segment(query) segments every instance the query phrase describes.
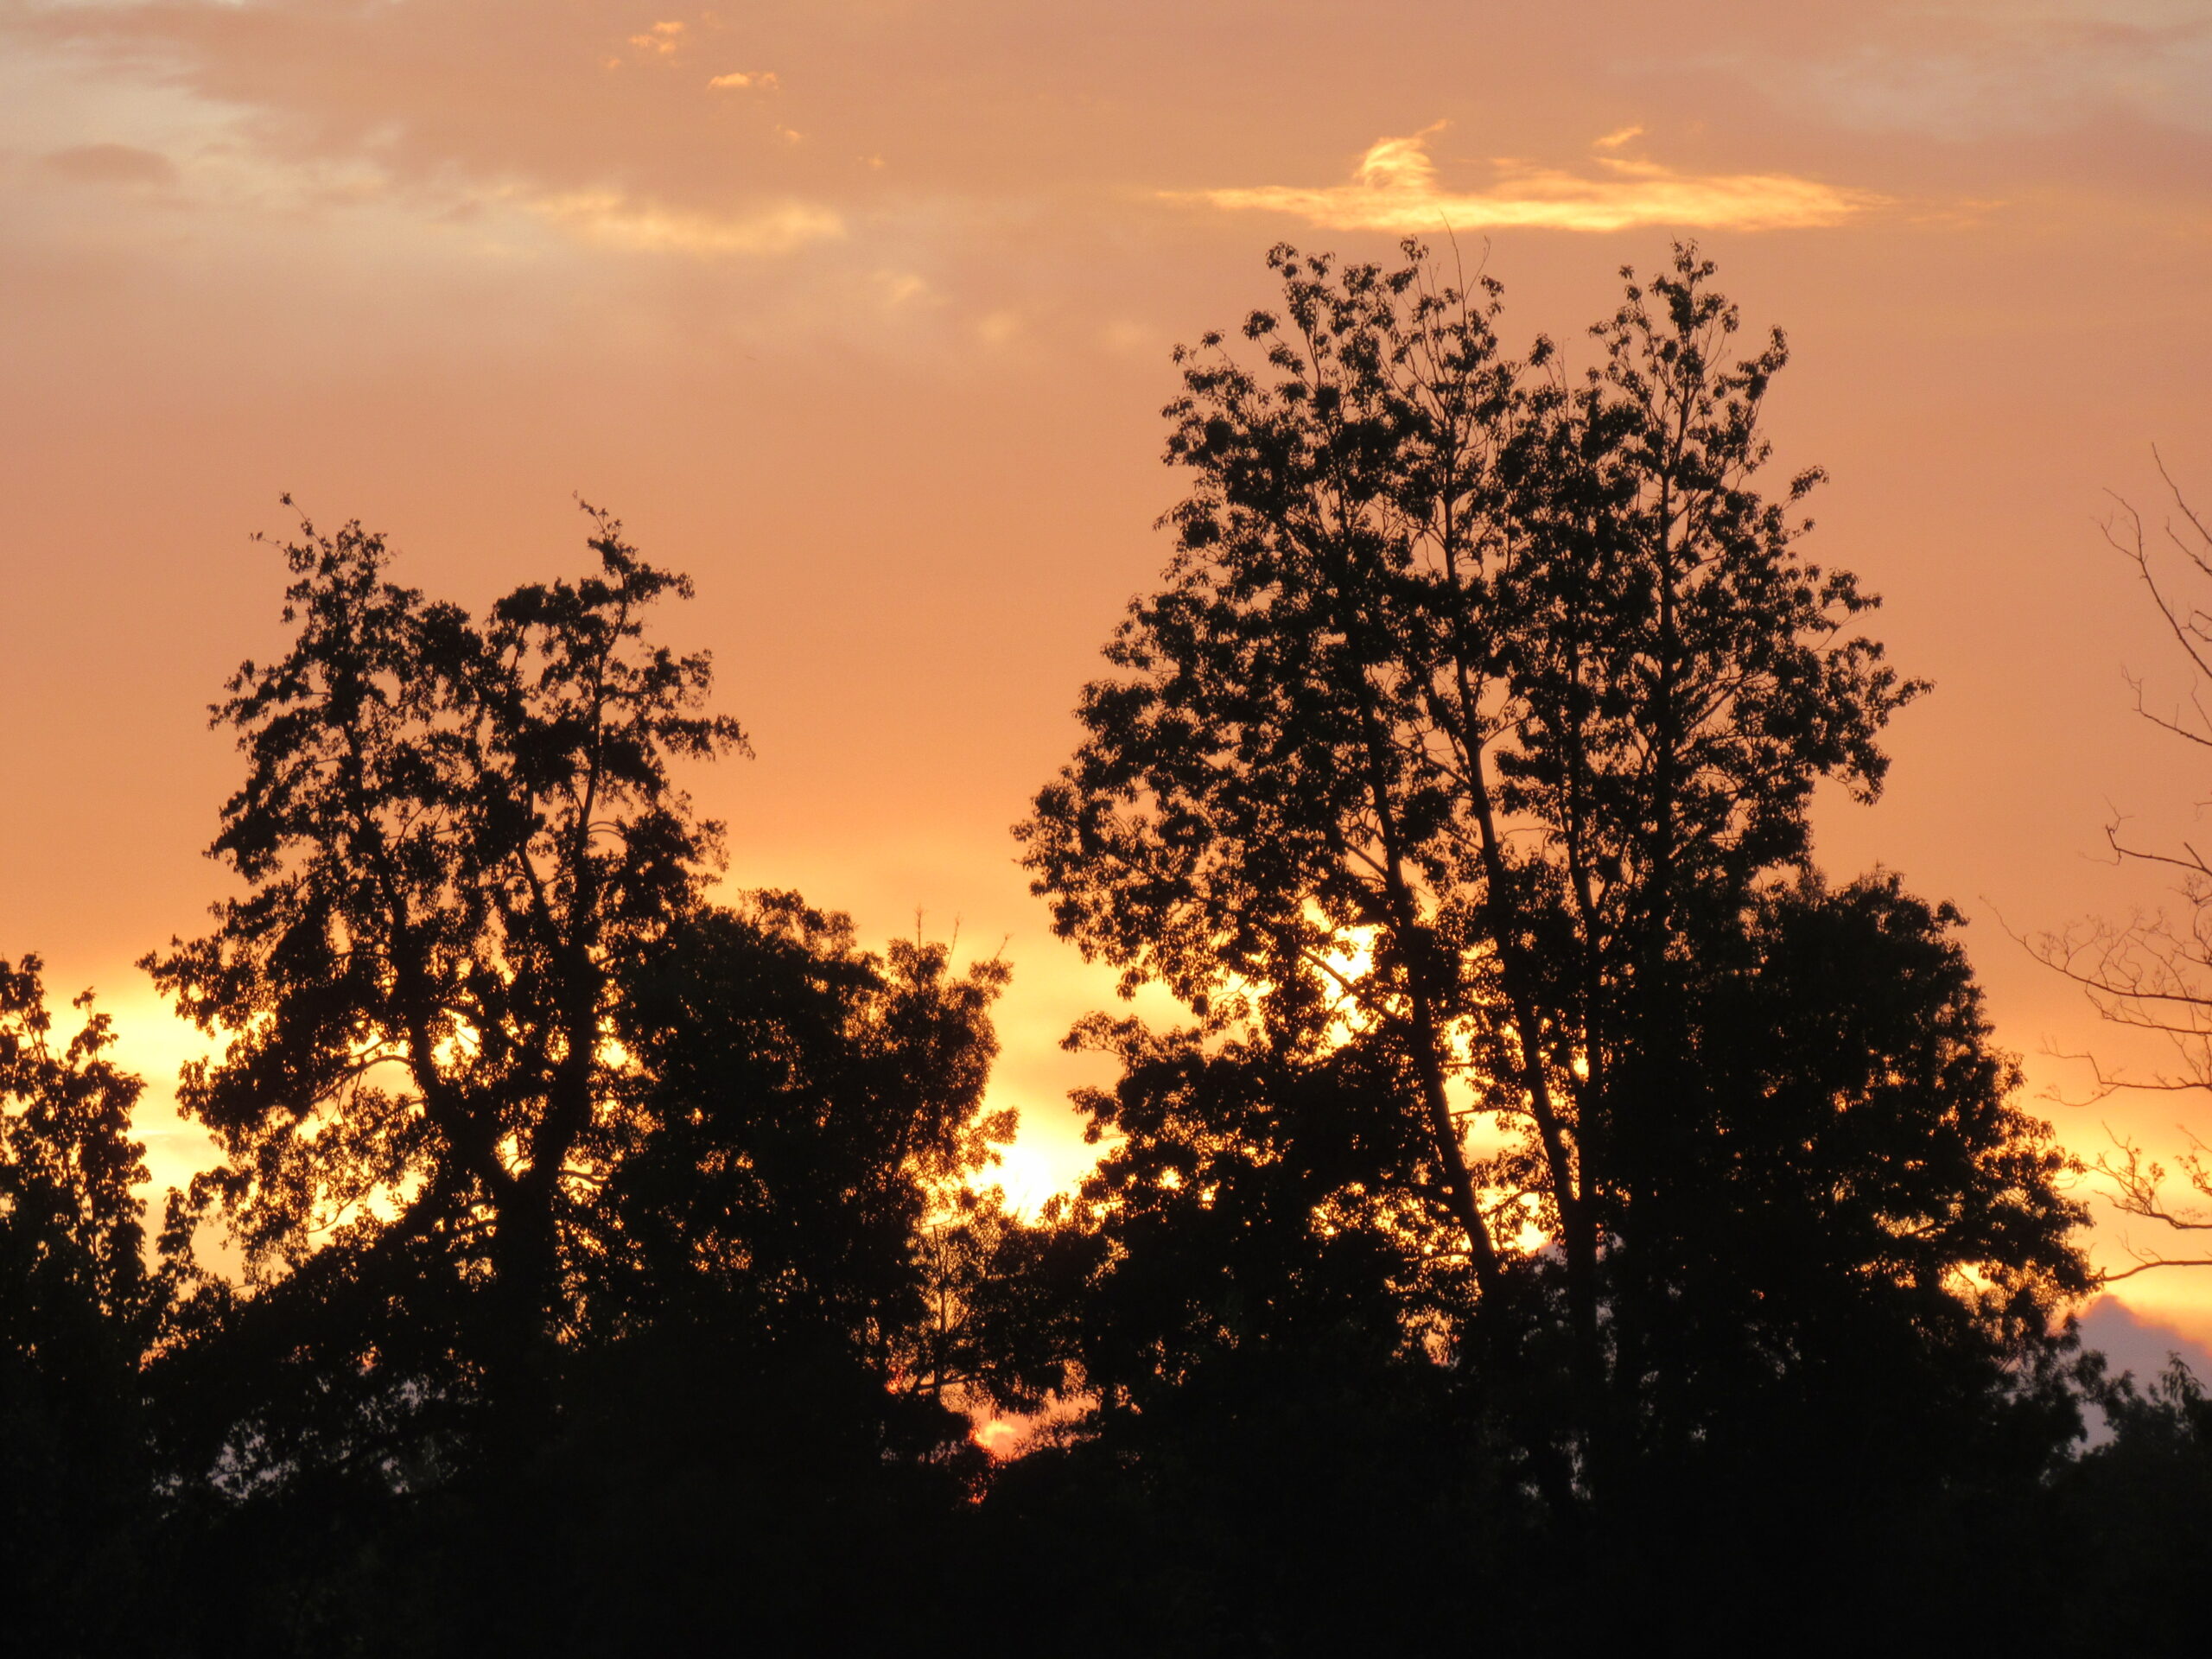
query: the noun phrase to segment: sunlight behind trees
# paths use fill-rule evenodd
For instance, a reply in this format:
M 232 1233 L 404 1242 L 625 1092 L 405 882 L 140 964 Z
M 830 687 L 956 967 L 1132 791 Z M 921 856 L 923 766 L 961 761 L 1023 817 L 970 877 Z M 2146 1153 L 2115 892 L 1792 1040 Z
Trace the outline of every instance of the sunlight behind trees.
M 182 1065 L 178 1100 L 218 1153 L 149 1232 L 134 1077 L 86 1002 L 74 1041 L 57 1039 L 36 957 L 0 971 L 0 1421 L 17 1630 L 50 1652 L 694 1649 L 873 1651 L 947 1632 L 965 1649 L 1210 1654 L 1540 1641 L 1573 1607 L 1573 1647 L 1648 1643 L 1694 1624 L 1721 1648 L 1867 1630 L 2174 1650 L 2189 1614 L 2164 1582 L 2199 1549 L 2212 1414 L 2188 1367 L 2116 1376 L 2069 1317 L 2100 1288 L 2071 1168 L 1995 1033 L 1952 906 L 1815 856 L 1815 792 L 1871 803 L 1888 782 L 1891 719 L 1928 688 L 1892 668 L 1857 578 L 1813 558 L 1808 467 L 1776 476 L 1764 416 L 1789 353 L 1779 331 L 1751 339 L 1694 245 L 1624 285 L 1581 373 L 1550 338 L 1510 348 L 1496 280 L 1459 283 L 1412 240 L 1392 268 L 1274 250 L 1281 301 L 1178 355 L 1166 457 L 1184 483 L 1169 569 L 1132 602 L 1015 846 L 1060 935 L 1116 971 L 1130 1007 L 1084 1016 L 1067 1039 L 1106 1079 L 1074 1092 L 1096 1166 L 1058 1192 L 988 1089 L 1016 960 L 903 935 L 880 947 L 793 891 L 726 882 L 723 827 L 690 793 L 707 763 L 748 751 L 706 655 L 663 644 L 664 604 L 694 592 L 588 506 L 583 573 L 524 581 L 477 609 L 405 584 L 387 540 L 356 522 L 285 540 L 280 632 L 212 709 L 244 764 L 216 818 L 213 925 L 141 963 L 212 1046 Z M 1005 1592 L 973 1605 L 978 1560 Z

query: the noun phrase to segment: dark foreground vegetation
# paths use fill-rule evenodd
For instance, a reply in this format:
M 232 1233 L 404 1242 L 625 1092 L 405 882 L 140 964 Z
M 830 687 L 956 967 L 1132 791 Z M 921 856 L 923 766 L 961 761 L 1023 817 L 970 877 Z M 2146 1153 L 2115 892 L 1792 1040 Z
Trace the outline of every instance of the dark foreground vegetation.
M 1281 251 L 1283 307 L 1184 356 L 1167 454 L 1191 480 L 1163 587 L 1134 606 L 1081 709 L 1082 743 L 1017 834 L 1062 934 L 1188 1011 L 1172 1029 L 1096 1015 L 1071 1038 L 1119 1061 L 1118 1082 L 1082 1099 L 1105 1155 L 1074 1200 L 1014 1217 L 989 1188 L 991 1006 L 1007 970 L 918 941 L 874 951 L 796 895 L 718 888 L 721 844 L 671 775 L 744 741 L 709 705 L 709 664 L 654 644 L 654 603 L 685 590 L 595 517 L 589 575 L 518 589 L 477 617 L 394 583 L 385 546 L 354 524 L 289 545 L 288 653 L 241 668 L 215 713 L 246 759 L 213 849 L 234 878 L 207 934 L 148 956 L 156 982 L 224 1046 L 181 1090 L 222 1154 L 147 1237 L 127 1077 L 90 1006 L 54 1028 L 34 957 L 0 974 L 0 1554 L 13 1652 L 160 1655 L 697 1652 L 2200 1651 L 2212 1528 L 2212 1408 L 2189 1374 L 2115 1381 L 2065 1314 L 2092 1287 L 2067 1168 L 1992 1039 L 1952 912 L 1884 873 L 1836 881 L 1813 864 L 1807 811 L 1817 786 L 1878 791 L 1885 722 L 1916 694 L 1862 630 L 1873 600 L 1799 550 L 1808 474 L 1767 491 L 1758 416 L 1783 342 L 1735 357 L 1736 316 L 1688 251 L 1598 328 L 1595 372 L 1499 346 L 1495 293 Z M 970 1432 L 987 1413 L 1035 1414 L 1025 1453 L 995 1464 Z

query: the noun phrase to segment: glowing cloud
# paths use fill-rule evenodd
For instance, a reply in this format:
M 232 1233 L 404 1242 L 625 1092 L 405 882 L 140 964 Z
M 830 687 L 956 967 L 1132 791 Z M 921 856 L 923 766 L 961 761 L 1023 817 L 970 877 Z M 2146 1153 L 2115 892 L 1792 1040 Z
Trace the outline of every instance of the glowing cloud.
M 698 255 L 785 253 L 812 242 L 842 238 L 846 230 L 841 217 L 825 207 L 802 202 L 784 202 L 741 217 L 727 217 L 642 204 L 614 193 L 579 193 L 541 199 L 531 205 L 537 213 L 585 239 L 602 245 L 645 251 L 671 251 Z
M 1596 172 L 1580 174 L 1510 162 L 1497 162 L 1498 178 L 1489 190 L 1453 193 L 1440 189 L 1427 144 L 1443 123 L 1410 136 L 1380 139 L 1363 156 L 1351 183 L 1325 187 L 1268 186 L 1168 194 L 1229 210 L 1257 210 L 1291 214 L 1332 230 L 1406 232 L 1522 226 L 1603 232 L 1649 224 L 1759 231 L 1835 225 L 1889 200 L 1877 194 L 1778 174 L 1699 175 L 1680 173 L 1653 162 L 1604 153 L 1594 157 Z M 1626 128 L 1598 142 L 1599 149 L 1615 150 L 1637 135 Z
M 681 22 L 659 22 L 653 24 L 650 31 L 630 37 L 631 46 L 664 56 L 675 53 L 682 45 L 686 26 Z
M 715 90 L 737 90 L 753 88 L 767 91 L 777 90 L 779 86 L 779 76 L 772 71 L 734 72 L 713 77 L 708 83 L 709 88 Z

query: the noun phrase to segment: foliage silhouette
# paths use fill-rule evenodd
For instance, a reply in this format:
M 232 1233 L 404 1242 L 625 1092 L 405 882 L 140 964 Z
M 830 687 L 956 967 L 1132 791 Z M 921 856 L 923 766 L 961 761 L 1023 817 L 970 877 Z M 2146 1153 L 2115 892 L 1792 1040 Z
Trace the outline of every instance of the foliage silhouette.
M 591 513 L 591 575 L 518 588 L 479 618 L 395 582 L 386 545 L 357 524 L 290 543 L 287 652 L 240 670 L 215 712 L 248 760 L 213 849 L 239 882 L 207 933 L 146 958 L 158 984 L 226 1049 L 184 1074 L 181 1102 L 223 1154 L 147 1249 L 133 1078 L 112 1065 L 104 1018 L 58 1045 L 34 957 L 0 965 L 0 1418 L 7 1634 L 59 1654 L 566 1653 L 703 1649 L 1274 1655 L 1485 1643 L 1510 1649 L 1993 1647 L 2193 1651 L 2182 1581 L 2207 1543 L 2212 1418 L 2192 1376 L 2109 1380 L 2062 1317 L 2091 1285 L 2048 1130 L 2018 1109 L 1950 910 L 1883 872 L 1831 885 L 1813 864 L 1809 803 L 1822 781 L 1872 797 L 1886 720 L 1916 693 L 1859 630 L 1873 601 L 1802 555 L 1803 475 L 1764 495 L 1760 414 L 1783 342 L 1727 359 L 1738 319 L 1693 250 L 1627 293 L 1580 380 L 1549 342 L 1508 357 L 1493 284 L 1461 295 L 1414 248 L 1396 272 L 1275 252 L 1286 305 L 1247 324 L 1265 365 L 1242 367 L 1215 337 L 1185 356 L 1167 459 L 1191 474 L 1166 588 L 1137 602 L 1084 702 L 1082 746 L 1019 833 L 1063 933 L 1190 1010 L 1173 1028 L 1094 1014 L 1069 1039 L 1117 1063 L 1112 1083 L 1078 1094 L 1101 1159 L 1079 1191 L 1025 1218 L 986 1183 L 1014 1116 L 984 1106 L 1006 969 L 918 938 L 864 950 L 849 921 L 788 893 L 718 890 L 721 835 L 683 796 L 680 768 L 744 747 L 709 701 L 710 663 L 656 643 L 653 605 L 690 589 Z M 1022 1455 L 995 1464 L 970 1431 L 983 1410 L 1036 1414 Z M 188 1242 L 214 1220 L 243 1247 L 238 1284 L 200 1271 Z M 2085 1403 L 2111 1432 L 2074 1456 Z
M 1950 915 L 1915 901 L 1886 875 L 1832 892 L 1809 880 L 1765 894 L 1733 957 L 1701 975 L 1691 1032 L 1699 1100 L 1671 1179 L 1701 1195 L 1668 1236 L 1672 1316 L 1646 1348 L 1637 1438 L 1599 1504 L 1529 1501 L 1544 1472 L 1530 1437 L 1571 1434 L 1572 1344 L 1558 1313 L 1533 1336 L 1488 1324 L 1464 1260 L 1440 1246 L 1436 1208 L 1405 1195 L 1423 1148 L 1407 1066 L 1361 1039 L 1288 1060 L 1268 1043 L 1094 1020 L 1085 1034 L 1120 1055 L 1122 1079 L 1086 1103 L 1109 1151 L 1083 1194 L 1081 1233 L 1096 1247 L 1074 1330 L 1074 1365 L 1101 1400 L 1077 1446 L 1014 1475 L 993 1504 L 1143 1507 L 1097 1548 L 1132 1585 L 1192 1581 L 1204 1637 L 1163 1636 L 1130 1590 L 1122 1637 L 1195 1652 L 1292 1649 L 1324 1630 L 1436 1634 L 1460 1618 L 1510 1624 L 1538 1585 L 1615 1610 L 1619 1639 L 1655 1639 L 1674 1619 L 1740 1621 L 1745 1638 L 1950 1605 L 1939 1578 L 1985 1523 L 1978 1505 L 2027 1505 L 2077 1425 L 2077 1396 L 2063 1344 L 2044 1341 L 2050 1290 L 2087 1284 L 2064 1245 L 2074 1212 L 2050 1188 L 2057 1157 L 2007 1098 L 2017 1079 L 1989 1036 Z M 1961 1294 L 1967 1263 L 1990 1274 L 1980 1296 Z M 1368 1560 L 1357 1588 L 1331 1567 Z
M 518 588 L 479 620 L 390 581 L 385 544 L 355 524 L 286 547 L 294 644 L 276 665 L 242 667 L 215 718 L 239 730 L 250 767 L 213 849 L 247 883 L 207 936 L 147 959 L 156 980 L 226 1051 L 185 1073 L 183 1106 L 216 1133 L 226 1158 L 194 1188 L 245 1246 L 245 1287 L 199 1300 L 200 1330 L 162 1360 L 163 1456 L 213 1554 L 257 1541 L 282 1563 L 253 1618 L 275 1646 L 381 1632 L 434 1650 L 536 1624 L 564 1643 L 636 1616 L 639 1584 L 599 1585 L 594 1560 L 665 1546 L 755 1560 L 702 1599 L 661 1609 L 673 1630 L 730 1599 L 835 1601 L 834 1577 L 797 1563 L 808 1513 L 958 1505 L 979 1476 L 951 1334 L 963 1326 L 963 1287 L 939 1268 L 968 1230 L 1003 1224 L 967 1185 L 1014 1120 L 982 1109 L 1003 963 L 954 970 L 945 948 L 918 941 L 864 953 L 847 921 L 783 893 L 711 899 L 720 830 L 694 816 L 671 768 L 742 746 L 735 723 L 707 709 L 710 664 L 651 641 L 648 607 L 688 583 L 642 561 L 609 518 L 593 513 L 594 576 Z
M 1201 1021 L 1178 1037 L 1091 1027 L 1128 1067 L 1122 1099 L 1091 1109 L 1131 1142 L 1109 1163 L 1093 1223 L 1117 1237 L 1116 1275 L 1140 1276 L 1138 1233 L 1165 1211 L 1198 1238 L 1235 1233 L 1255 1205 L 1305 1248 L 1299 1272 L 1351 1271 L 1370 1323 L 1395 1299 L 1401 1343 L 1437 1344 L 1522 1394 L 1516 1431 L 1555 1511 L 1637 1483 L 1651 1460 L 1735 1436 L 1771 1447 L 1796 1432 L 1743 1430 L 1745 1391 L 1814 1388 L 1826 1319 L 1863 1292 L 1929 1357 L 1962 1348 L 1992 1409 L 2018 1366 L 2037 1375 L 2063 1298 L 2083 1282 L 2053 1153 L 2018 1111 L 1942 917 L 1882 881 L 1831 896 L 1809 885 L 1808 802 L 1823 778 L 1870 798 L 1884 776 L 1879 728 L 1916 691 L 1853 626 L 1874 601 L 1801 556 L 1790 513 L 1818 474 L 1761 497 L 1761 403 L 1786 357 L 1780 336 L 1732 364 L 1737 316 L 1691 249 L 1593 330 L 1604 365 L 1573 382 L 1548 341 L 1516 363 L 1497 342 L 1497 289 L 1439 287 L 1421 249 L 1395 273 L 1275 251 L 1286 303 L 1247 321 L 1265 366 L 1240 365 L 1212 335 L 1185 362 L 1166 458 L 1195 474 L 1164 590 L 1138 601 L 1106 652 L 1122 675 L 1085 690 L 1083 746 L 1018 833 L 1058 930 L 1138 982 L 1163 982 Z M 1893 1007 L 1868 1001 L 1872 978 L 1797 972 L 1763 954 L 1835 949 L 1868 973 L 1909 975 Z M 1747 987 L 1791 977 L 1803 1008 L 1764 1007 Z M 1253 1294 L 1230 1322 L 1287 1317 L 1289 1302 Z M 1877 1062 L 1915 1066 L 1903 1086 L 1882 1086 Z M 1192 1262 L 1160 1268 L 1170 1302 Z M 1944 1156 L 1896 1155 L 1923 1136 Z
M 132 1188 L 146 1180 L 143 1145 L 130 1138 L 130 1115 L 143 1084 L 106 1058 L 113 1039 L 107 1015 L 92 1012 L 89 993 L 73 1001 L 85 1022 L 66 1044 L 57 1045 L 36 956 L 0 961 L 0 1567 L 10 1626 L 21 1638 L 73 1652 L 124 1637 L 120 1611 L 149 1539 L 152 1476 L 142 1365 L 161 1338 L 178 1275 L 174 1263 L 149 1263 L 142 1203 Z
M 2186 1654 L 2202 1648 L 2204 1632 L 2202 1601 L 2183 1589 L 2197 1582 L 2212 1542 L 2212 1403 L 2201 1383 L 2177 1357 L 2145 1387 L 2127 1375 L 2102 1392 L 2102 1404 L 2113 1434 L 2061 1473 L 2056 1483 L 2048 1549 L 2095 1593 L 2075 1599 L 2066 1608 L 2063 1639 L 2073 1643 L 2149 1654 Z
M 633 1147 L 607 1196 L 622 1266 L 601 1275 L 611 1305 L 593 1322 L 612 1331 L 683 1315 L 736 1325 L 767 1340 L 794 1326 L 843 1332 L 873 1369 L 936 1389 L 939 1379 L 914 1343 L 931 1318 L 928 1281 L 916 1261 L 917 1237 L 1014 1129 L 1011 1112 L 982 1113 L 982 1088 L 997 1046 L 987 1011 L 1007 975 L 995 961 L 954 977 L 944 946 L 898 941 L 881 959 L 856 950 L 849 921 L 808 909 L 791 894 L 766 893 L 691 918 L 632 987 L 617 1029 L 646 1081 L 626 1131 Z
M 520 1399 L 538 1388 L 573 1311 L 594 1186 L 613 1153 L 603 1106 L 621 1080 L 606 1042 L 621 971 L 696 904 L 718 830 L 693 818 L 667 767 L 741 744 L 734 721 L 701 712 L 709 664 L 643 643 L 644 612 L 684 582 L 640 560 L 610 518 L 593 514 L 597 572 L 580 582 L 524 586 L 497 603 L 483 624 L 387 580 L 385 543 L 353 523 L 331 537 L 308 526 L 283 552 L 295 576 L 284 617 L 299 632 L 283 660 L 241 667 L 214 719 L 238 730 L 250 767 L 211 850 L 247 883 L 247 895 L 217 906 L 218 930 L 143 963 L 200 1028 L 228 1037 L 223 1059 L 188 1070 L 182 1103 L 219 1138 L 226 1162 L 195 1190 L 222 1203 L 256 1283 L 285 1282 L 276 1300 L 325 1299 L 323 1329 L 300 1356 L 322 1380 L 353 1370 L 383 1392 L 386 1418 L 479 1379 Z M 353 1300 L 342 1323 L 328 1300 Z

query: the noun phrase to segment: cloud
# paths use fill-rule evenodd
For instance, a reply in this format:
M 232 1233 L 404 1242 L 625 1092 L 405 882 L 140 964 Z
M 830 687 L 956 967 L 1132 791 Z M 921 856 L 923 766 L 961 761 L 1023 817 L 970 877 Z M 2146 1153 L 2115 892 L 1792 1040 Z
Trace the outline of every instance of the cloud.
M 44 168 L 74 183 L 101 185 L 164 185 L 175 182 L 177 169 L 167 157 L 155 151 L 118 143 L 99 143 L 70 147 L 49 152 L 41 159 Z
M 1449 228 L 1533 227 L 1603 232 L 1649 225 L 1752 230 L 1815 227 L 1840 223 L 1889 200 L 1874 194 L 1780 174 L 1694 175 L 1677 172 L 1656 162 L 1606 153 L 1594 157 L 1594 172 L 1580 173 L 1507 162 L 1495 163 L 1499 176 L 1488 190 L 1452 193 L 1440 188 L 1427 145 L 1441 122 L 1410 137 L 1381 138 L 1363 156 L 1351 183 L 1324 187 L 1269 186 L 1168 194 L 1226 210 L 1255 210 L 1294 215 L 1333 230 L 1416 232 Z M 1631 128 L 1599 141 L 1601 148 L 1618 149 L 1636 135 Z
M 756 88 L 766 91 L 778 90 L 780 85 L 779 77 L 774 71 L 757 71 L 753 72 L 734 72 L 713 77 L 708 84 L 711 90 L 734 90 Z
M 1735 70 L 1795 113 L 1815 113 L 1860 131 L 1919 133 L 1963 140 L 2065 130 L 2115 115 L 2186 132 L 2212 131 L 2212 21 L 2201 0 L 1955 0 L 1924 10 L 1907 30 L 1872 14 L 1842 38 L 1813 45 L 1784 40 L 1699 54 L 1696 60 Z
M 681 22 L 659 22 L 653 24 L 650 31 L 631 36 L 629 41 L 632 46 L 661 56 L 672 54 L 681 47 L 687 26 Z
M 2098 1298 L 2082 1315 L 2082 1333 L 2085 1344 L 2105 1353 L 2113 1373 L 2131 1370 L 2139 1382 L 2146 1384 L 2164 1370 L 2171 1357 L 2178 1356 L 2207 1380 L 2212 1380 L 2212 1350 L 2151 1312 L 2139 1312 L 2109 1294 Z
M 811 242 L 841 238 L 847 233 L 842 218 L 827 207 L 799 201 L 781 202 L 738 217 L 664 207 L 609 192 L 578 192 L 537 199 L 529 205 L 538 215 L 594 244 L 636 251 L 682 252 L 700 255 L 784 253 Z

